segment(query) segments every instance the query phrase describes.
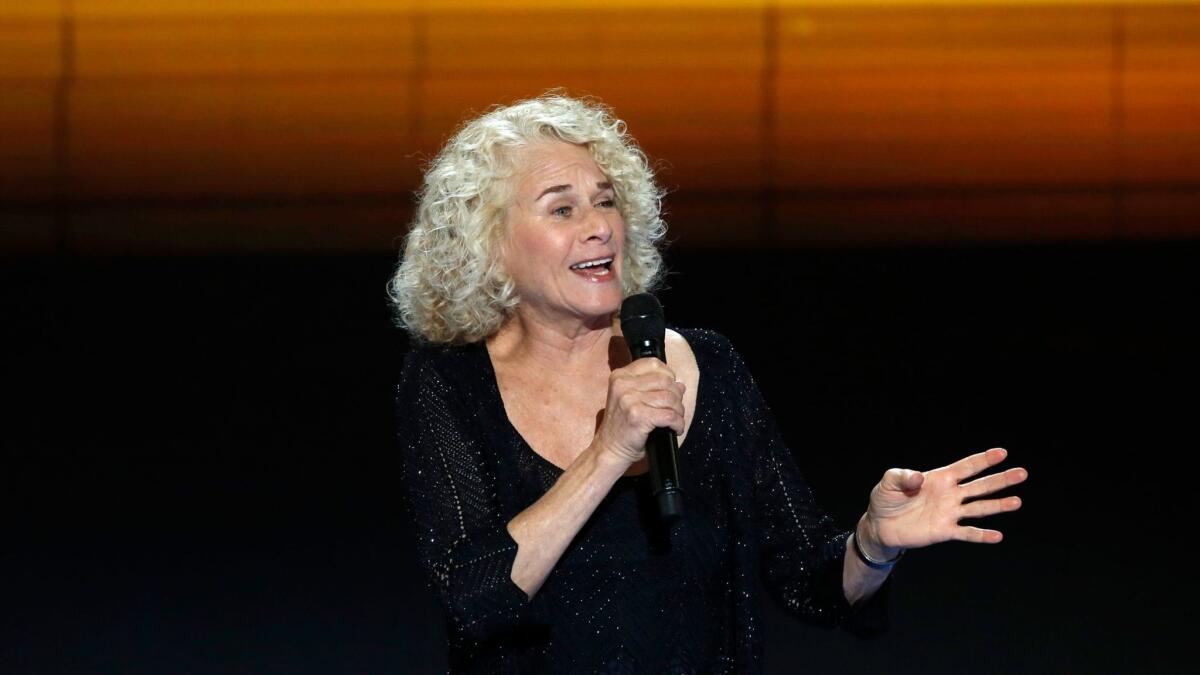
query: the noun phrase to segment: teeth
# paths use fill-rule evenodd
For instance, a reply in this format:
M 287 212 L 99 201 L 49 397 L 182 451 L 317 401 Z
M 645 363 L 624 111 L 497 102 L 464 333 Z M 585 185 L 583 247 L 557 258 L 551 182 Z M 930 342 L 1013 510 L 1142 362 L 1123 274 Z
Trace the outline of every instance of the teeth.
M 610 257 L 576 264 L 571 266 L 571 269 L 584 269 L 601 265 L 611 263 L 613 259 Z

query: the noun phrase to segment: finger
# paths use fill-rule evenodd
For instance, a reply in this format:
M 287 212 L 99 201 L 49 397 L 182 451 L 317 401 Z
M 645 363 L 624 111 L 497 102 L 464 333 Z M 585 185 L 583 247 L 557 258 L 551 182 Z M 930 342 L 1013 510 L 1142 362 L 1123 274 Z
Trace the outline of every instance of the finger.
M 1003 461 L 1007 456 L 1007 450 L 1000 448 L 993 448 L 986 451 L 969 456 L 955 462 L 947 467 L 957 481 L 961 481 Z
M 627 372 L 632 375 L 641 375 L 649 373 L 663 373 L 670 377 L 672 381 L 676 379 L 675 374 L 672 368 L 662 360 L 652 357 L 644 357 L 634 361 L 626 366 L 618 370 Z
M 1003 538 L 1002 533 L 996 530 L 985 529 L 969 526 L 961 526 L 955 529 L 954 538 L 958 540 L 973 543 L 985 543 L 992 544 L 999 543 Z
M 1022 503 L 1020 497 L 1013 496 L 1002 499 L 980 500 L 963 505 L 962 512 L 962 517 L 967 518 L 979 518 L 989 516 L 998 513 L 1015 511 L 1021 507 Z
M 924 480 L 924 475 L 920 472 L 908 469 L 894 468 L 886 471 L 881 482 L 882 489 L 906 492 L 911 492 L 919 489 Z
M 646 415 L 646 419 L 650 420 L 655 428 L 671 428 L 678 436 L 684 433 L 684 419 L 681 411 L 671 408 L 651 408 Z
M 673 371 L 660 361 L 653 359 L 643 359 L 629 366 L 611 371 L 610 376 L 610 382 L 636 383 L 644 381 L 654 381 L 672 384 L 677 381 Z
M 675 385 L 674 381 L 669 381 L 666 377 L 654 375 L 646 375 L 638 377 L 622 377 L 610 383 L 610 397 L 615 396 L 623 400 L 635 403 L 641 400 L 664 396 L 670 399 L 682 399 L 682 394 Z
M 654 408 L 675 409 L 682 411 L 683 407 L 681 399 L 677 391 L 663 390 L 658 391 L 640 392 L 640 401 L 649 406 Z
M 645 392 L 658 391 L 669 391 L 673 393 L 677 393 L 676 381 L 669 374 L 661 373 L 648 373 L 637 376 L 629 381 L 636 390 Z
M 648 405 L 659 414 L 657 411 L 669 411 L 673 418 L 678 420 L 678 425 L 674 420 L 669 424 L 658 423 L 656 426 L 662 427 L 669 426 L 674 429 L 677 434 L 684 434 L 685 409 L 683 403 L 677 397 L 667 396 L 662 396 L 653 401 L 647 401 Z
M 964 490 L 964 497 L 969 498 L 989 494 L 1022 482 L 1028 478 L 1028 471 L 1021 467 L 1017 467 L 1002 472 L 977 479 L 961 486 Z

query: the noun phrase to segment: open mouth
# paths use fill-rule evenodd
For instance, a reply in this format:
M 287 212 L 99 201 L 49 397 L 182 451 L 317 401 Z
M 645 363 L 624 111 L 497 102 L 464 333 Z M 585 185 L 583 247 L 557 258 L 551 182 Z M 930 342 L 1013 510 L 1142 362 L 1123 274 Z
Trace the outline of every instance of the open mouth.
M 570 266 L 571 271 L 586 277 L 599 280 L 607 278 L 612 275 L 612 269 L 613 257 L 606 257 L 577 263 Z

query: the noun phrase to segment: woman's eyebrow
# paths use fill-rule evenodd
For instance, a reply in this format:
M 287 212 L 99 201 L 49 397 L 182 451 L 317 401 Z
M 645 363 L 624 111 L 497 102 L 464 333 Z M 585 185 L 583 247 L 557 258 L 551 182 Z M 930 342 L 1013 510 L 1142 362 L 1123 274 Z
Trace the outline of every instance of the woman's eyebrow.
M 535 202 L 540 200 L 548 194 L 554 194 L 568 191 L 573 187 L 569 184 L 558 185 L 552 186 L 544 190 L 535 200 Z
M 535 199 L 535 202 L 539 201 L 548 194 L 556 194 L 569 191 L 574 187 L 570 184 L 562 184 L 548 187 Z M 605 181 L 597 183 L 597 188 L 596 192 L 612 189 L 612 183 Z
M 593 194 L 593 198 L 597 194 L 607 191 L 611 191 L 613 188 L 611 182 L 600 182 L 597 183 L 595 192 Z

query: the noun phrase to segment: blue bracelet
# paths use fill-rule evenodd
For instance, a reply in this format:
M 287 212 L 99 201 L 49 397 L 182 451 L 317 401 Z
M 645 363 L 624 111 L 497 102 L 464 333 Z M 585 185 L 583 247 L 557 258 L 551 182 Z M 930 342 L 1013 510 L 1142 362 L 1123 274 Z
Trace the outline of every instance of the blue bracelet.
M 854 540 L 854 548 L 856 553 L 862 562 L 872 568 L 881 570 L 890 569 L 899 560 L 903 557 L 906 549 L 901 549 L 895 558 L 887 561 L 877 561 L 870 558 L 861 548 L 857 538 L 856 533 L 851 533 L 850 537 Z

